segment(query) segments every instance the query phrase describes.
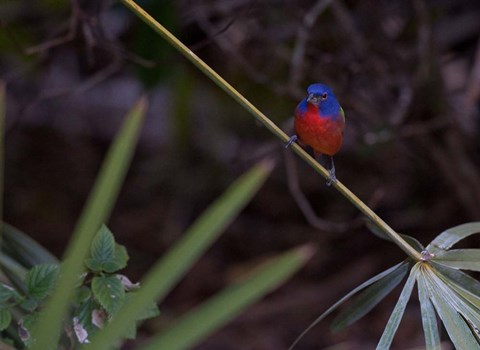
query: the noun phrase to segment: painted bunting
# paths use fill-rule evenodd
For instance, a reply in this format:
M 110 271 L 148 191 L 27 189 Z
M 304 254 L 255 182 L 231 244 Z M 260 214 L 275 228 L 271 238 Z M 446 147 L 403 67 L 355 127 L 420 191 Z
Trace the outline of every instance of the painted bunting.
M 329 179 L 326 185 L 329 185 L 336 180 L 333 157 L 339 150 L 342 144 L 345 121 L 345 115 L 332 90 L 328 86 L 318 83 L 309 86 L 307 90 L 308 95 L 299 104 L 295 110 L 294 126 L 296 134 L 291 137 L 285 146 L 288 147 L 294 142 L 298 141 L 302 144 L 310 146 L 313 150 L 316 157 L 319 161 L 322 154 L 330 162 L 329 171 Z

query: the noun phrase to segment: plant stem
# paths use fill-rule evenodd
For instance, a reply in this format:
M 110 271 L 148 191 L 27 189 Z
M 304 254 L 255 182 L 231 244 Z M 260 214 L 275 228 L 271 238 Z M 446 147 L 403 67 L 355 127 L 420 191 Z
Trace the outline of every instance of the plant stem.
M 153 29 L 205 74 L 215 83 L 234 99 L 276 136 L 285 143 L 289 140 L 289 136 L 284 133 L 281 129 L 259 110 L 233 87 L 163 26 L 132 0 L 121 0 L 126 6 L 148 25 Z M 379 217 L 363 202 L 345 186 L 338 180 L 331 184 L 366 216 L 387 234 L 392 240 L 396 244 L 409 256 L 417 261 L 421 261 L 421 255 L 387 224 Z M 297 144 L 292 144 L 291 149 L 318 173 L 326 179 L 329 177 L 328 171 L 316 161 L 305 151 Z

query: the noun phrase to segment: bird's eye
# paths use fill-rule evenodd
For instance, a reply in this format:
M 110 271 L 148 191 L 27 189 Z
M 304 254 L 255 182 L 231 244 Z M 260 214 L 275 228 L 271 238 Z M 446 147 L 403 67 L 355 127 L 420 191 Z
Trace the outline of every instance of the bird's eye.
M 328 95 L 326 92 L 321 95 L 321 100 L 326 100 L 328 96 Z

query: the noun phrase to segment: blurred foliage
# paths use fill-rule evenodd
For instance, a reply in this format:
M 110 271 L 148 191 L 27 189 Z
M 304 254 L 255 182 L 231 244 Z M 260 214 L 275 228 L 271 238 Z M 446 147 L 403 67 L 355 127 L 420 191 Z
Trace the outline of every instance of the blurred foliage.
M 200 56 L 264 112 L 287 131 L 291 125 L 290 115 L 310 82 L 321 81 L 332 85 L 347 114 L 346 141 L 336 161 L 338 176 L 395 229 L 426 243 L 444 228 L 480 218 L 480 125 L 478 97 L 478 39 L 480 15 L 479 1 L 333 1 L 322 11 L 316 11 L 322 1 L 182 1 L 169 2 L 172 22 L 162 14 L 156 15 Z M 117 2 L 84 0 L 72 1 L 0 1 L 0 75 L 7 83 L 5 219 L 30 234 L 57 254 L 61 254 L 95 177 L 102 158 L 119 125 L 119 115 L 133 104 L 145 82 L 139 80 L 138 69 L 146 71 L 166 70 L 151 86 L 151 107 L 137 155 L 111 219 L 112 230 L 128 245 L 131 258 L 129 269 L 137 278 L 178 238 L 201 211 L 231 180 L 265 154 L 277 156 L 281 164 L 282 145 L 255 124 L 230 100 L 192 69 L 167 45 L 164 56 L 145 60 L 136 50 L 135 34 L 143 26 Z M 340 294 L 403 258 L 394 245 L 368 238 L 369 230 L 359 223 L 356 211 L 333 191 L 326 189 L 315 174 L 299 163 L 300 186 L 317 214 L 329 223 L 345 223 L 345 231 L 318 230 L 309 226 L 289 193 L 285 174 L 280 166 L 243 214 L 233 223 L 224 237 L 199 261 L 194 274 L 181 282 L 176 293 L 164 301 L 167 308 L 153 330 L 167 323 L 202 298 L 212 294 L 258 259 L 308 241 L 318 242 L 322 253 L 290 284 L 251 310 L 241 320 L 208 339 L 205 346 L 224 348 L 233 341 L 248 348 L 286 347 L 305 326 Z M 342 341 L 354 348 L 373 348 L 391 311 L 391 303 L 383 303 L 346 331 L 332 336 L 324 323 L 301 342 L 305 348 L 319 348 Z M 402 348 L 424 345 L 417 313 L 402 326 Z M 69 30 L 72 3 L 80 6 L 73 38 L 29 55 L 26 50 L 65 37 Z M 142 44 L 155 49 L 164 43 L 152 33 L 153 40 Z M 259 337 L 248 333 L 245 321 L 254 326 Z M 469 237 L 470 246 L 478 245 L 478 238 Z M 329 286 L 321 289 L 319 281 Z

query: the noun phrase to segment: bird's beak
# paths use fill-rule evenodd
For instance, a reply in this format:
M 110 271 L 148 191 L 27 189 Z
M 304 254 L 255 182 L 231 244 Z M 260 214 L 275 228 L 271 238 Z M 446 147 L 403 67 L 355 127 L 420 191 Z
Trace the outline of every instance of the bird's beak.
M 313 103 L 314 104 L 318 104 L 318 97 L 314 96 L 313 94 L 309 94 L 307 98 L 307 102 Z

